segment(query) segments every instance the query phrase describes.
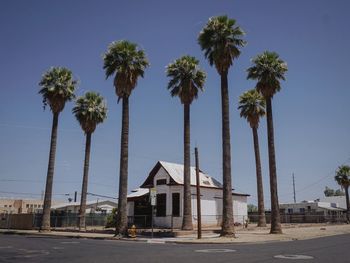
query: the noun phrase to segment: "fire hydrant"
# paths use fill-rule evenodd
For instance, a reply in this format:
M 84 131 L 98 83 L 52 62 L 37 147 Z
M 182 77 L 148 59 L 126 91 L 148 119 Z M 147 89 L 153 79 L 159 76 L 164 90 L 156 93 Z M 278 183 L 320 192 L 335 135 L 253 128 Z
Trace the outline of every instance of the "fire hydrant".
M 245 228 L 248 228 L 249 223 L 249 219 L 246 219 L 245 222 Z
M 133 224 L 129 230 L 129 236 L 132 238 L 136 238 L 136 226 L 134 225 Z

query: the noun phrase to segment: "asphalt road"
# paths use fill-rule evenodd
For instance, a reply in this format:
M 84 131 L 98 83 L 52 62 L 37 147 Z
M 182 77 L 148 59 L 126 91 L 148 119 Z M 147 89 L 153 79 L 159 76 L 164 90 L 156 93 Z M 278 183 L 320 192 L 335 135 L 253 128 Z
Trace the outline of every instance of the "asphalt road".
M 0 235 L 0 262 L 33 262 L 37 263 L 42 262 L 75 262 L 88 263 L 92 262 L 103 263 L 116 262 L 120 263 L 127 262 L 144 262 L 151 263 L 156 262 L 173 263 L 183 263 L 187 262 L 202 263 L 225 262 L 290 262 L 294 260 L 277 258 L 276 256 L 293 258 L 295 254 L 308 257 L 308 259 L 298 259 L 293 261 L 302 262 L 329 262 L 333 263 L 340 262 L 350 262 L 350 235 L 342 235 L 309 240 L 282 242 L 259 244 L 233 244 L 225 245 L 219 244 L 215 245 L 195 244 L 161 244 L 107 240 L 75 239 L 51 237 L 4 235 Z

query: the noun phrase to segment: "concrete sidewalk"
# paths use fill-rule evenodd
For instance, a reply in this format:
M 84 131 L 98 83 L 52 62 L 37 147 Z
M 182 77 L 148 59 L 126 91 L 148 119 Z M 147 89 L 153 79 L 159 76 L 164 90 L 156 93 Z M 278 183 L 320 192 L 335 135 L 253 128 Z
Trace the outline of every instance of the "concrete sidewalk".
M 60 237 L 73 238 L 98 239 L 111 240 L 133 241 L 153 243 L 205 243 L 209 244 L 246 243 L 259 243 L 283 241 L 288 241 L 308 239 L 343 234 L 350 234 L 350 225 L 333 225 L 320 224 L 316 225 L 305 225 L 283 226 L 283 234 L 269 234 L 269 228 L 263 228 L 251 227 L 247 229 L 236 229 L 236 238 L 224 238 L 212 232 L 203 232 L 203 239 L 198 240 L 193 232 L 189 235 L 177 237 L 165 237 L 161 238 L 157 237 L 153 238 L 142 236 L 138 236 L 135 238 L 116 238 L 113 234 L 107 233 L 76 232 L 54 231 L 42 233 L 35 230 L 14 230 L 0 229 L 0 234 L 33 235 L 60 238 Z

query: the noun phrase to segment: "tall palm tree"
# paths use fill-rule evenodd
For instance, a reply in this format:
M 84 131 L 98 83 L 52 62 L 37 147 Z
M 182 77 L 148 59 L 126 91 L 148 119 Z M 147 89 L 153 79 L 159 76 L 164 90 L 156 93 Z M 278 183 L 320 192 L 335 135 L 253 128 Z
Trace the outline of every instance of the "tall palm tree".
M 43 98 L 43 107 L 49 106 L 53 114 L 53 121 L 52 125 L 50 149 L 45 191 L 42 224 L 40 230 L 43 231 L 50 231 L 50 216 L 52 193 L 55 160 L 57 137 L 57 131 L 59 115 L 64 108 L 66 102 L 71 100 L 75 97 L 74 93 L 77 85 L 77 81 L 73 79 L 73 74 L 69 69 L 62 67 L 53 67 L 43 74 L 41 81 L 39 83 L 40 89 L 39 94 L 41 94 Z
M 282 233 L 280 218 L 277 185 L 276 160 L 275 159 L 274 134 L 272 108 L 272 99 L 275 93 L 281 90 L 280 80 L 285 80 L 284 74 L 287 72 L 287 66 L 285 62 L 279 58 L 278 53 L 266 51 L 252 59 L 253 66 L 247 69 L 248 74 L 247 79 L 257 80 L 256 89 L 262 94 L 266 101 L 267 124 L 268 142 L 269 166 L 271 201 L 271 228 L 270 233 L 275 234 Z
M 88 92 L 83 96 L 78 98 L 75 106 L 72 111 L 79 123 L 86 136 L 85 153 L 84 167 L 83 176 L 82 186 L 80 207 L 79 214 L 79 222 L 78 224 L 79 230 L 85 229 L 85 215 L 86 207 L 87 191 L 88 183 L 89 163 L 90 159 L 91 139 L 91 135 L 95 130 L 97 125 L 105 120 L 107 116 L 107 109 L 106 105 L 102 96 L 97 93 L 93 92 Z
M 259 126 L 260 117 L 263 117 L 265 114 L 265 101 L 261 94 L 254 89 L 244 92 L 240 97 L 238 110 L 240 108 L 240 116 L 245 118 L 249 123 L 253 133 L 254 149 L 255 154 L 256 170 L 257 185 L 258 205 L 258 215 L 259 213 L 258 227 L 266 227 L 266 221 L 264 205 L 263 185 L 261 168 L 260 155 L 258 135 L 257 131 Z
M 171 96 L 178 96 L 181 102 L 184 106 L 184 181 L 183 212 L 183 217 L 182 230 L 192 230 L 193 228 L 192 220 L 191 197 L 190 151 L 190 106 L 193 100 L 198 97 L 198 91 L 203 89 L 206 76 L 204 71 L 203 71 L 198 67 L 199 62 L 195 57 L 189 56 L 183 56 L 167 66 L 167 76 L 171 78 L 168 84 L 168 88 L 171 92 Z
M 223 214 L 221 236 L 234 236 L 233 208 L 232 197 L 231 159 L 230 129 L 229 112 L 228 76 L 228 72 L 233 63 L 234 59 L 238 58 L 240 54 L 240 48 L 244 46 L 245 42 L 242 38 L 244 34 L 243 30 L 236 25 L 236 21 L 225 16 L 211 17 L 199 35 L 198 42 L 204 52 L 205 57 L 208 59 L 210 65 L 215 67 L 221 78 L 222 121 L 222 137 L 223 159 Z
M 149 65 L 149 64 L 144 51 L 139 49 L 136 44 L 123 40 L 110 43 L 107 51 L 103 57 L 104 63 L 103 67 L 107 78 L 114 75 L 114 85 L 118 101 L 122 98 L 122 124 L 121 139 L 120 162 L 119 191 L 117 220 L 116 231 L 116 235 L 127 235 L 127 191 L 128 169 L 128 158 L 129 124 L 129 97 L 136 86 L 138 78 L 144 76 L 144 71 Z
M 347 221 L 349 224 L 350 220 L 350 208 L 349 195 L 350 177 L 350 166 L 346 165 L 341 165 L 343 166 L 339 166 L 337 171 L 336 172 L 335 179 L 338 184 L 345 190 L 346 201 L 347 211 Z

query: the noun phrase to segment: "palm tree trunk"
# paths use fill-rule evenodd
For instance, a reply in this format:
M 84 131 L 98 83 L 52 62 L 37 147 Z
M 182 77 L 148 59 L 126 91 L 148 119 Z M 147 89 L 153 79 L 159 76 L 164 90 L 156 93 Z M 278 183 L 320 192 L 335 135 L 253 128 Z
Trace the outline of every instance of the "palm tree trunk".
M 89 131 L 86 135 L 85 155 L 84 166 L 83 178 L 81 195 L 81 199 L 79 213 L 79 229 L 80 231 L 84 229 L 85 229 L 85 219 L 86 205 L 87 193 L 88 183 L 89 163 L 90 158 L 91 140 L 91 134 Z
M 255 155 L 256 169 L 257 185 L 258 205 L 258 215 L 259 213 L 258 227 L 265 227 L 266 225 L 266 221 L 264 205 L 263 185 L 262 178 L 261 166 L 260 157 L 259 142 L 257 129 L 258 128 L 254 127 L 252 129 L 253 133 L 254 149 Z
M 267 125 L 268 141 L 269 166 L 270 182 L 271 204 L 271 225 L 270 234 L 281 234 L 282 230 L 280 220 L 279 205 L 278 198 L 277 183 L 276 162 L 275 158 L 274 135 L 273 120 L 272 111 L 271 98 L 266 98 Z
M 40 231 L 50 231 L 50 223 L 51 201 L 52 197 L 53 179 L 54 174 L 55 158 L 56 151 L 57 137 L 57 131 L 59 115 L 59 112 L 55 113 L 53 113 L 53 119 L 51 135 L 50 151 L 49 155 L 49 159 L 47 175 L 46 182 L 45 193 L 44 202 L 43 213 L 42 222 L 41 226 Z
M 120 163 L 119 189 L 118 207 L 117 216 L 116 235 L 122 235 L 127 236 L 127 194 L 128 172 L 128 148 L 129 126 L 129 97 L 125 96 L 123 97 L 122 114 L 122 123 L 121 140 Z
M 231 155 L 230 132 L 229 109 L 228 79 L 227 79 L 228 71 L 221 73 L 221 88 L 222 110 L 222 136 L 223 158 L 223 206 L 222 223 L 221 236 L 235 236 L 234 228 L 233 211 L 232 191 L 231 172 Z
M 193 228 L 192 220 L 191 199 L 191 185 L 190 162 L 190 105 L 186 103 L 184 105 L 184 182 L 183 215 L 182 230 L 192 230 Z
M 344 186 L 346 198 L 346 205 L 347 209 L 346 213 L 347 223 L 350 223 L 350 209 L 349 194 L 349 186 L 345 187 Z

